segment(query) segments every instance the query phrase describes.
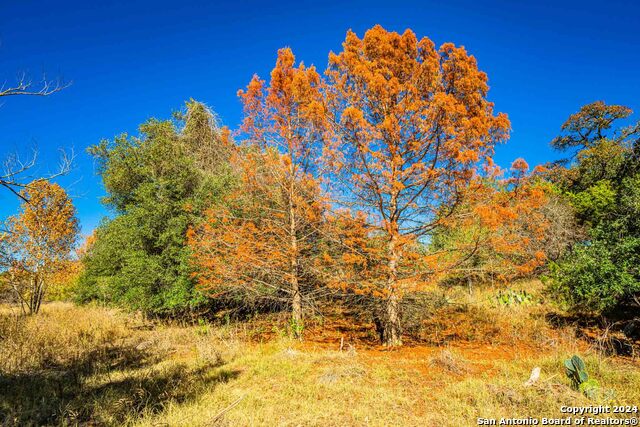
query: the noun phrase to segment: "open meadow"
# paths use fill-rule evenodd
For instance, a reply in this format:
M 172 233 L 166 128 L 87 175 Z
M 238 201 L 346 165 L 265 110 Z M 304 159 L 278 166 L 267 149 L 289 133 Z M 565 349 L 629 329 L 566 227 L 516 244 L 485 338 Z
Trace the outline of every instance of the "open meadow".
M 47 303 L 39 316 L 18 317 L 16 308 L 2 307 L 0 324 L 0 421 L 4 425 L 273 426 L 390 426 L 448 426 L 475 425 L 477 417 L 565 417 L 559 406 L 634 405 L 640 402 L 640 362 L 631 355 L 617 356 L 613 353 L 619 334 L 583 330 L 573 323 L 562 323 L 544 303 L 518 306 L 495 306 L 486 291 L 475 291 L 471 296 L 459 292 L 457 303 L 443 307 L 428 321 L 420 338 L 392 350 L 378 345 L 368 326 L 329 317 L 314 319 L 301 342 L 288 337 L 285 318 L 277 315 L 260 317 L 247 322 L 213 321 L 193 324 L 149 321 L 139 316 L 96 306 L 77 307 L 69 303 Z M 575 353 L 584 358 L 589 375 L 600 383 L 601 394 L 591 399 L 572 389 L 563 369 L 563 361 Z M 534 367 L 541 367 L 541 377 L 529 387 L 524 385 Z

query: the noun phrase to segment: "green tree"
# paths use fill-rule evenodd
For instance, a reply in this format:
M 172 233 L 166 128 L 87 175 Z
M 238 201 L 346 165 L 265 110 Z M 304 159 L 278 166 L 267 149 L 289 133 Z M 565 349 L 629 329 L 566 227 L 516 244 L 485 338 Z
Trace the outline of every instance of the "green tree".
M 614 128 L 616 120 L 628 118 L 632 111 L 625 106 L 609 105 L 599 101 L 583 107 L 569 118 L 562 127 L 563 134 L 552 140 L 553 147 L 564 150 L 575 149 L 574 155 L 563 163 L 555 165 L 551 170 L 550 176 L 571 200 L 579 223 L 587 229 L 586 237 L 556 263 L 552 264 L 548 280 L 551 291 L 574 312 L 597 313 L 610 311 L 623 304 L 637 304 L 637 295 L 640 290 L 640 223 L 640 141 L 638 137 L 639 125 L 623 128 Z
M 206 298 L 196 289 L 189 265 L 189 251 L 186 245 L 186 229 L 197 220 L 202 207 L 217 199 L 228 185 L 231 177 L 224 165 L 223 159 L 230 146 L 224 132 L 218 128 L 213 116 L 203 104 L 192 101 L 187 104 L 187 112 L 178 116 L 178 121 L 160 121 L 153 119 L 140 126 L 140 137 L 119 136 L 112 141 L 104 141 L 89 148 L 89 152 L 96 158 L 107 194 L 103 201 L 115 214 L 113 218 L 104 220 L 96 231 L 96 240 L 85 257 L 85 271 L 80 280 L 79 299 L 83 301 L 96 299 L 144 311 L 149 314 L 174 315 L 192 311 L 206 302 Z M 217 167 L 202 158 L 202 153 L 218 153 Z M 194 117 L 198 119 L 196 123 L 189 120 Z

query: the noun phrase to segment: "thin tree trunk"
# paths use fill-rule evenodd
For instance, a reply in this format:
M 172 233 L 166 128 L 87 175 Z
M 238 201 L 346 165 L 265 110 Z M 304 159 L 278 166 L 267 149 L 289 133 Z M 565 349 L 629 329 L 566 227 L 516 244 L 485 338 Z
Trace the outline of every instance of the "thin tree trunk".
M 29 310 L 29 314 L 35 314 L 34 310 L 35 308 L 35 302 L 37 291 L 37 280 L 35 276 L 31 278 L 31 292 L 29 298 L 29 305 L 28 303 Z
M 35 289 L 33 303 L 33 308 L 32 310 L 33 314 L 37 314 L 39 309 L 39 304 L 41 292 L 41 283 L 38 276 L 36 276 L 35 279 Z
M 292 250 L 293 254 L 291 258 L 291 276 L 292 306 L 292 318 L 294 337 L 297 339 L 302 339 L 301 329 L 302 325 L 302 303 L 298 277 L 297 243 L 296 235 L 292 235 L 291 242 Z M 295 224 L 295 220 L 293 220 L 291 224 Z
M 383 344 L 390 347 L 401 346 L 401 323 L 399 311 L 398 268 L 400 257 L 400 249 L 398 246 L 398 240 L 400 236 L 398 218 L 398 205 L 399 191 L 395 189 L 398 182 L 398 171 L 396 165 L 392 161 L 391 168 L 391 183 L 393 189 L 390 194 L 387 230 L 389 234 L 389 239 L 387 248 L 388 254 L 388 275 L 386 287 L 387 294 L 387 298 L 385 302 L 385 319 L 383 335 Z M 397 144 L 391 144 L 394 154 L 398 148 Z
M 45 292 L 45 283 L 44 281 L 41 277 L 40 279 L 36 279 L 38 283 L 38 296 L 36 301 L 35 314 L 39 313 L 42 301 L 43 301 Z
M 292 295 L 292 319 L 293 333 L 295 338 L 301 340 L 302 338 L 302 303 L 298 275 L 299 275 L 298 254 L 297 228 L 294 195 L 294 191 L 295 179 L 293 161 L 291 161 L 290 170 L 290 185 L 288 198 L 289 206 L 291 261 L 290 284 Z
M 293 295 L 292 300 L 292 321 L 294 328 L 294 337 L 297 339 L 302 340 L 302 306 L 301 295 L 299 289 L 299 285 L 297 277 L 292 280 Z
M 397 246 L 397 235 L 392 235 L 389 242 L 388 247 L 389 254 L 387 290 L 388 294 L 386 301 L 385 313 L 386 317 L 384 325 L 383 340 L 383 344 L 390 347 L 402 345 L 401 336 L 401 325 L 399 313 L 399 299 L 397 287 L 397 271 L 399 256 Z

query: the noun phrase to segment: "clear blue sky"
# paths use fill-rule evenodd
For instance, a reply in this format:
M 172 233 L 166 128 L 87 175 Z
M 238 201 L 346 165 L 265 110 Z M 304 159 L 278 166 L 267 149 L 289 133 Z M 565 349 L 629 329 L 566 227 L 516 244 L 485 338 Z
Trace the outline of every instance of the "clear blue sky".
M 19 71 L 27 71 L 36 80 L 44 69 L 50 77 L 63 76 L 74 83 L 71 87 L 49 98 L 5 98 L 0 108 L 0 156 L 36 144 L 41 152 L 40 172 L 55 168 L 58 147 L 74 147 L 78 155 L 74 171 L 61 181 L 73 194 L 85 234 L 90 232 L 106 212 L 99 201 L 103 191 L 92 161 L 84 151 L 87 146 L 125 131 L 135 132 L 138 124 L 150 117 L 166 118 L 191 97 L 208 103 L 228 126 L 236 127 L 242 110 L 235 94 L 256 73 L 267 76 L 279 47 L 290 46 L 298 58 L 324 69 L 329 50 L 337 51 L 349 27 L 360 34 L 377 23 L 397 32 L 409 28 L 439 44 L 449 41 L 466 46 L 489 76 L 490 96 L 497 110 L 509 114 L 513 129 L 510 143 L 499 148 L 495 159 L 504 167 L 517 157 L 524 157 L 533 165 L 558 157 L 547 144 L 567 116 L 584 104 L 599 99 L 640 110 L 640 88 L 638 77 L 640 66 L 640 2 L 612 0 L 604 1 L 407 1 L 220 2 L 208 1 L 20 1 L 0 3 L 0 79 L 11 82 Z M 0 192 L 0 218 L 16 211 L 15 199 L 7 192 Z

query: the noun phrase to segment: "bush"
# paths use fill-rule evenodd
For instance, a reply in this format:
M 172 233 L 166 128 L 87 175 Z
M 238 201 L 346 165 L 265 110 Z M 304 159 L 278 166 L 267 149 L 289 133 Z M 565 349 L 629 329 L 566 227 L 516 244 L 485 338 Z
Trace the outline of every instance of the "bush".
M 611 310 L 616 306 L 627 296 L 640 290 L 640 285 L 636 279 L 630 272 L 632 271 L 629 259 L 622 259 L 614 253 L 603 243 L 597 241 L 574 248 L 570 255 L 561 261 L 550 265 L 550 273 L 545 279 L 550 291 L 565 307 L 574 312 L 595 314 Z

